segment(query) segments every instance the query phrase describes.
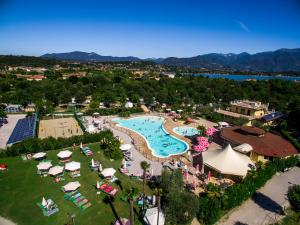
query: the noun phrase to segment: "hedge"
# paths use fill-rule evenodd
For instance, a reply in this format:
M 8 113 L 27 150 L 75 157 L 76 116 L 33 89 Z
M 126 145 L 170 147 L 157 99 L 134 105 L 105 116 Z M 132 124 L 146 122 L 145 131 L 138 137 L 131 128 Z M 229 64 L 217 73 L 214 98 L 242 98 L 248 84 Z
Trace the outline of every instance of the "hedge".
M 296 139 L 292 137 L 288 131 L 281 129 L 280 132 L 283 136 L 295 146 L 295 149 L 296 147 L 299 153 L 300 151 L 300 144 Z
M 84 125 L 83 125 L 81 120 L 78 116 L 76 112 L 74 112 L 74 117 L 78 123 L 83 132 L 86 133 L 86 129 Z
M 277 159 L 271 162 L 264 166 L 260 167 L 255 171 L 250 171 L 244 180 L 240 183 L 231 186 L 224 190 L 214 186 L 209 190 L 199 196 L 199 211 L 197 216 L 201 224 L 210 225 L 216 223 L 221 217 L 227 213 L 232 209 L 242 204 L 246 200 L 250 198 L 253 194 L 278 172 L 290 167 L 295 166 L 299 161 L 297 157 L 293 156 L 285 159 Z
M 23 141 L 15 144 L 5 150 L 0 150 L 0 158 L 6 157 L 15 156 L 26 153 L 33 153 L 42 151 L 46 151 L 64 148 L 66 147 L 70 147 L 74 144 L 78 145 L 81 143 L 85 144 L 90 143 L 98 142 L 102 139 L 111 140 L 115 140 L 115 139 L 111 131 L 104 131 L 94 134 L 85 134 L 68 138 L 58 138 L 56 139 L 52 137 L 47 138 L 43 139 L 33 138 L 26 139 Z
M 90 109 L 85 112 L 85 114 L 90 115 L 97 112 L 98 113 L 101 115 L 118 115 L 118 114 L 126 112 L 130 114 L 135 113 L 140 113 L 144 111 L 139 107 L 134 107 L 132 108 L 114 108 L 96 109 Z

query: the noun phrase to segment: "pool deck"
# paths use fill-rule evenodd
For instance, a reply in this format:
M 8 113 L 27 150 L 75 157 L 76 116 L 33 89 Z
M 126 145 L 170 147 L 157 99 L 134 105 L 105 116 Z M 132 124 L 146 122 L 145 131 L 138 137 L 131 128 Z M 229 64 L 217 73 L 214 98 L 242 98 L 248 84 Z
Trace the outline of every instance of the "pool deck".
M 185 162 L 187 164 L 191 164 L 190 155 L 189 157 L 188 151 L 185 153 L 179 155 L 175 155 L 165 158 L 160 158 L 153 155 L 151 150 L 148 146 L 146 141 L 142 136 L 135 132 L 123 127 L 117 126 L 117 122 L 110 121 L 110 126 L 114 129 L 127 134 L 128 135 L 133 139 L 133 143 L 136 149 L 140 152 L 148 159 L 152 161 L 161 162 L 169 161 L 171 159 L 181 160 Z M 182 126 L 196 127 L 200 124 L 202 125 L 203 121 L 200 123 L 196 119 L 195 123 L 190 123 L 192 124 L 187 125 L 182 121 L 174 121 L 164 113 L 150 113 L 146 114 L 134 115 L 127 118 L 133 118 L 139 116 L 155 116 L 162 117 L 165 119 L 164 128 L 168 133 L 181 140 L 185 142 L 191 147 L 192 144 L 190 139 L 189 139 L 174 132 L 173 130 L 175 127 Z M 214 123 L 210 124 L 204 124 L 204 126 L 209 127 L 213 127 Z

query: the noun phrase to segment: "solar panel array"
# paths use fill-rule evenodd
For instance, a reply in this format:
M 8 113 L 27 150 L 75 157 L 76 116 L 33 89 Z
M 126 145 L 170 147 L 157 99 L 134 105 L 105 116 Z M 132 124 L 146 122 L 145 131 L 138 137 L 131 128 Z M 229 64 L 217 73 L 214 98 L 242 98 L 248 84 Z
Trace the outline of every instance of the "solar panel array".
M 7 140 L 7 144 L 13 144 L 21 141 L 25 139 L 30 137 L 34 137 L 35 133 L 35 128 L 36 118 L 35 116 L 31 116 L 23 119 L 18 120 L 18 121 L 8 141 Z

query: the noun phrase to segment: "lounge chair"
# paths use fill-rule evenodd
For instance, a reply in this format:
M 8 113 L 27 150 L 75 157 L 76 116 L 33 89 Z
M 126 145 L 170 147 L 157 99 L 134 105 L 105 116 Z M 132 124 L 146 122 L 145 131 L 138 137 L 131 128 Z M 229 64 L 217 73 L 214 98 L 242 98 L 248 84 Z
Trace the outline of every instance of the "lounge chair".
M 89 201 L 88 203 L 80 207 L 81 211 L 82 209 L 83 211 L 91 206 L 91 203 Z

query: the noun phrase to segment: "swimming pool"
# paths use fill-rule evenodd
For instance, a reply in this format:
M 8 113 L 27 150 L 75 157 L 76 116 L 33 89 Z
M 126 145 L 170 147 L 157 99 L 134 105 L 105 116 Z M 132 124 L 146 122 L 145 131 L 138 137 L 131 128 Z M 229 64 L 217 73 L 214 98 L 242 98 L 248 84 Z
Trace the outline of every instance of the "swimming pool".
M 183 136 L 191 136 L 198 135 L 199 133 L 197 129 L 192 127 L 182 126 L 180 127 L 176 127 L 172 130 L 176 133 Z
M 143 116 L 139 117 L 136 117 L 128 119 L 115 118 L 113 121 L 118 123 L 118 126 L 124 127 L 134 131 L 143 137 L 146 141 L 154 156 L 162 158 L 168 157 L 172 155 L 176 155 L 181 154 L 185 152 L 189 149 L 189 145 L 185 142 L 169 134 L 163 127 L 165 120 L 164 118 L 155 116 Z

